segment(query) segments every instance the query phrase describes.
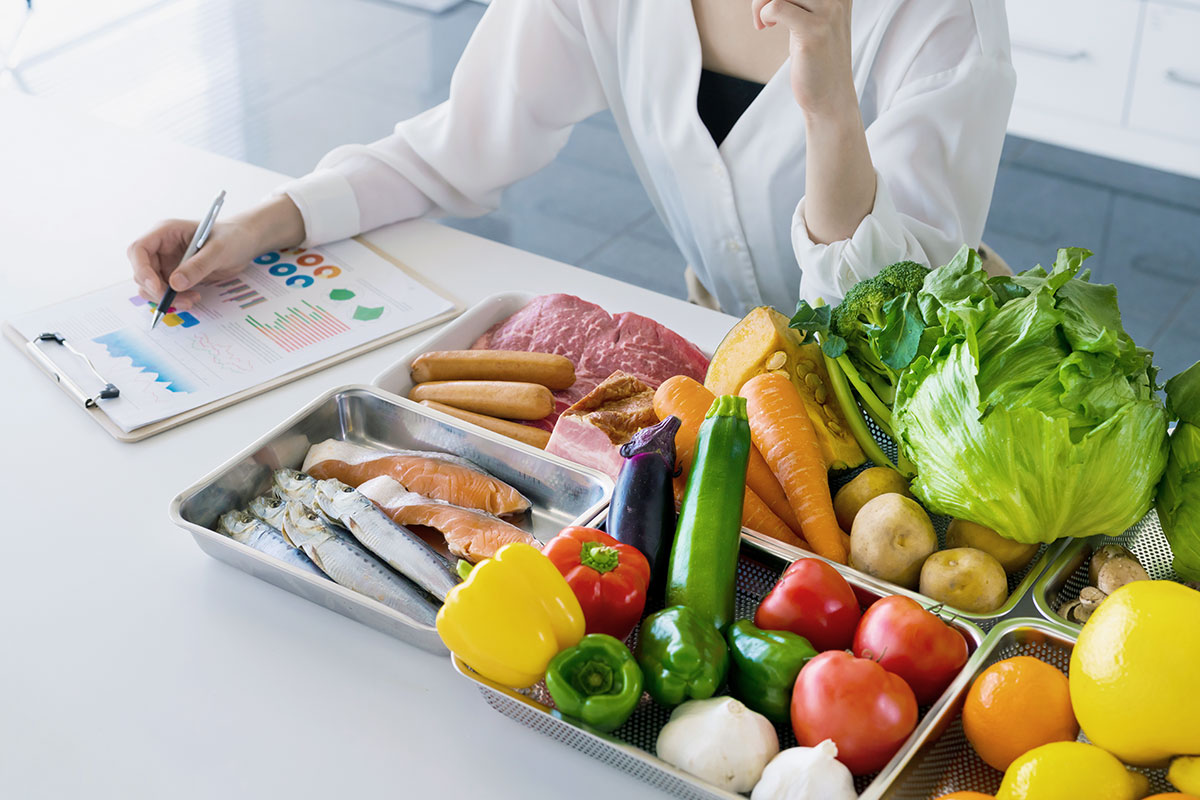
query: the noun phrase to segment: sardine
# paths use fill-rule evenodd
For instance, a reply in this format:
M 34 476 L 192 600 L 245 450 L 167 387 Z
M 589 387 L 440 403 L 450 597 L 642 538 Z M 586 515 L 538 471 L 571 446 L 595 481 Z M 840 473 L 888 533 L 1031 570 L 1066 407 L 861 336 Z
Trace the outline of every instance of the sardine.
M 339 535 L 319 514 L 294 501 L 288 501 L 284 525 L 284 532 L 289 541 L 298 547 L 335 582 L 376 600 L 420 623 L 433 626 L 439 608 L 420 587 L 394 572 L 350 538 Z
M 248 509 L 251 514 L 277 529 L 282 529 L 284 516 L 286 512 L 286 501 L 273 489 L 253 499 L 250 503 Z
M 232 510 L 221 516 L 218 523 L 218 531 L 241 543 L 305 571 L 325 577 L 324 573 L 303 553 L 291 545 L 277 528 L 260 519 L 242 510 Z
M 318 481 L 315 502 L 320 511 L 345 527 L 365 547 L 377 555 L 393 568 L 423 587 L 440 600 L 459 582 L 458 576 L 445 559 L 408 529 L 396 523 L 357 490 L 335 479 Z
M 298 502 L 308 508 L 312 509 L 316 490 L 316 479 L 294 469 L 283 468 L 275 471 L 273 478 L 274 487 L 280 497 L 287 501 L 293 501 Z

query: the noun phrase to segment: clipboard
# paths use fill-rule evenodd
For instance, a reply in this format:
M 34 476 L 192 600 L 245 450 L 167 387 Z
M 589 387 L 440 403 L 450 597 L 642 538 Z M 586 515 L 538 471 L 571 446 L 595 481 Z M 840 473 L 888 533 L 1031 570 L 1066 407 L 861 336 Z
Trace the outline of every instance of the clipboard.
M 5 337 L 23 352 L 106 431 L 118 441 L 137 442 L 342 362 L 448 321 L 462 313 L 464 306 L 460 300 L 395 257 L 362 237 L 354 237 L 354 240 L 405 273 L 409 277 L 449 301 L 452 306 L 449 310 L 402 329 L 395 331 L 237 392 L 167 418 L 127 431 L 115 423 L 104 411 L 103 402 L 120 389 L 107 382 L 93 367 L 97 389 L 95 393 L 86 391 L 62 368 L 67 359 L 87 359 L 77 351 L 72 354 L 69 341 L 55 341 L 55 332 L 46 332 L 33 340 L 53 341 L 63 355 L 54 358 L 34 344 L 7 321 L 1 325 Z

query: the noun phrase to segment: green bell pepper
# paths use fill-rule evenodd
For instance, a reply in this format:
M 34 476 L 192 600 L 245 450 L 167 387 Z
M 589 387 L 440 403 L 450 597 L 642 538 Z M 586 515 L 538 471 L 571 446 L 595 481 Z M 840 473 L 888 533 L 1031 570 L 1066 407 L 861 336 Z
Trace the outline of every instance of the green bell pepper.
M 642 623 L 635 654 L 645 679 L 646 690 L 654 700 L 665 706 L 677 706 L 686 699 L 705 699 L 714 695 L 723 683 L 728 670 L 729 656 L 724 639 L 713 623 L 686 606 L 672 606 L 648 617 Z
M 578 644 L 557 654 L 549 663 L 545 677 L 545 683 L 559 711 L 567 716 L 573 717 L 602 732 L 610 732 L 624 723 L 635 709 L 642 695 L 643 677 L 637 661 L 621 641 L 607 634 L 588 634 Z
M 800 670 L 817 652 L 805 637 L 786 631 L 768 631 L 757 628 L 750 620 L 740 620 L 729 626 L 726 634 L 731 655 L 730 685 L 732 694 L 750 708 L 762 714 L 772 721 L 783 723 L 789 721 L 792 690 Z

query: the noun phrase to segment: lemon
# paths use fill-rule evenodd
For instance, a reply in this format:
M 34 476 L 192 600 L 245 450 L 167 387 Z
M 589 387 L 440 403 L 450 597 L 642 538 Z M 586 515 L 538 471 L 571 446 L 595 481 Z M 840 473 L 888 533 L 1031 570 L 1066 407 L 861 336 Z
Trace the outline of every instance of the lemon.
M 1130 771 L 1115 757 L 1096 746 L 1079 742 L 1055 742 L 1032 749 L 1012 762 L 1005 773 L 996 800 L 1122 800 L 1134 800 L 1145 796 L 1149 790 L 1149 782 L 1145 776 Z
M 1113 592 L 1095 611 L 1082 630 L 1071 657 L 1069 676 L 1070 695 L 1076 716 L 1087 739 L 1127 763 L 1142 766 L 1163 766 L 1172 755 L 1200 755 L 1200 687 L 1197 683 L 1197 666 L 1200 660 L 1200 592 L 1170 581 L 1135 581 Z
M 1181 757 L 1172 760 L 1167 776 L 1168 780 L 1179 790 L 1190 794 L 1200 794 L 1200 757 Z

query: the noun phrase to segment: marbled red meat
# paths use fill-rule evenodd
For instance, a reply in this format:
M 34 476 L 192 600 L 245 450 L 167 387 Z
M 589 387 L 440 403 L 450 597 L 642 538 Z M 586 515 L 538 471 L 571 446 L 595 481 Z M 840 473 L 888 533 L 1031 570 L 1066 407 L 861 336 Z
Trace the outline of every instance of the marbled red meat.
M 591 391 L 616 370 L 620 370 L 636 377 L 653 389 L 673 375 L 682 374 L 703 382 L 709 361 L 696 346 L 657 322 L 629 311 L 611 315 L 599 306 L 568 294 L 550 294 L 534 298 L 524 308 L 483 334 L 473 345 L 473 349 L 489 349 L 555 353 L 567 356 L 576 366 L 576 383 L 568 389 L 555 392 L 556 405 L 554 414 L 535 424 L 550 431 L 561 413 Z

